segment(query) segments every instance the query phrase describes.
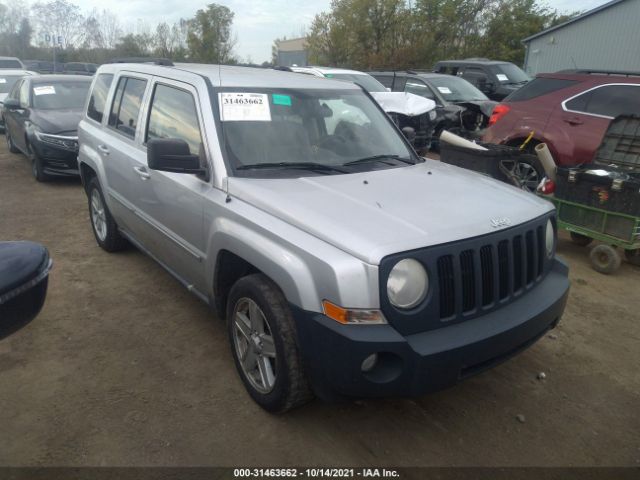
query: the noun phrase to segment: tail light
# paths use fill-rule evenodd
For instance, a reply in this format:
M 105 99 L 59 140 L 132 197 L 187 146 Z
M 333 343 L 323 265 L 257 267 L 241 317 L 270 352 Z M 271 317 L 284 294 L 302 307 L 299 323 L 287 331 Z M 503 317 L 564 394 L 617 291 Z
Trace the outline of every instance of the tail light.
M 494 124 L 505 115 L 510 111 L 510 107 L 505 104 L 497 104 L 494 108 L 490 118 L 488 122 L 488 126 L 492 126 Z
M 556 189 L 556 185 L 554 181 L 550 179 L 546 178 L 540 183 L 540 184 L 537 189 L 539 193 L 540 193 L 544 195 L 550 195 L 554 193 Z

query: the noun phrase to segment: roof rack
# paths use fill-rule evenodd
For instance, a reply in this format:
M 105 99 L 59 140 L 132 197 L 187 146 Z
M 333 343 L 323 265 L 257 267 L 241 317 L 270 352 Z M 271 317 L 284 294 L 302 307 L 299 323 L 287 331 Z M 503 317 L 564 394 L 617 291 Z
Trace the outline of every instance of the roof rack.
M 166 58 L 144 57 L 123 57 L 112 59 L 109 63 L 148 63 L 156 65 L 170 66 L 174 66 L 174 64 L 171 60 Z
M 556 73 L 571 74 L 578 74 L 601 75 L 627 76 L 640 76 L 640 72 L 617 71 L 613 70 L 584 69 L 569 69 L 565 70 L 562 70 Z

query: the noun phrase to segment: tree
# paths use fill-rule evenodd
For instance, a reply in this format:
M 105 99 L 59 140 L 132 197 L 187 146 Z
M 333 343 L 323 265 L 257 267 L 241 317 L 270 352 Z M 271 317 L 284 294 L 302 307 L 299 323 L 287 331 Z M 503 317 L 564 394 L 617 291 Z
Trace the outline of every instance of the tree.
M 212 3 L 205 9 L 198 10 L 194 18 L 189 20 L 188 27 L 187 42 L 190 60 L 207 63 L 236 63 L 232 52 L 236 41 L 232 36 L 231 30 L 234 14 L 228 7 Z
M 49 34 L 56 38 L 61 37 L 63 48 L 73 48 L 79 46 L 83 43 L 86 32 L 83 27 L 85 19 L 78 6 L 65 0 L 53 0 L 47 3 L 36 2 L 31 8 L 42 43 L 44 44 L 44 34 Z

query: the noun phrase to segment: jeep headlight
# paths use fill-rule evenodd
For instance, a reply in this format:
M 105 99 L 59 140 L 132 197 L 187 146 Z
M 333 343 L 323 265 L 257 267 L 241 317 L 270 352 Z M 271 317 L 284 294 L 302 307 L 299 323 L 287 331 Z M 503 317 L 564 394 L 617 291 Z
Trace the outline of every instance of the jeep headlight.
M 550 219 L 546 223 L 545 241 L 546 253 L 548 258 L 552 258 L 554 253 L 555 239 L 555 233 L 553 225 Z
M 387 294 L 390 302 L 396 307 L 403 309 L 409 309 L 414 307 L 423 301 L 427 294 L 429 285 L 429 281 L 427 273 L 421 263 L 414 259 L 402 259 L 392 268 L 387 281 Z

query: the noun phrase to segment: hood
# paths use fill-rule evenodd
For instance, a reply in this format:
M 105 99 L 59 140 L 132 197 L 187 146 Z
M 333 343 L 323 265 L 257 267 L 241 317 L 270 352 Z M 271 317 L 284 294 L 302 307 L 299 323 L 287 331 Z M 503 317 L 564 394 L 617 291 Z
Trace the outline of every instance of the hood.
M 383 257 L 391 254 L 488 234 L 497 230 L 492 224 L 492 219 L 505 220 L 508 226 L 514 226 L 538 217 L 553 209 L 552 203 L 503 183 L 470 171 L 428 159 L 425 163 L 406 167 L 351 174 L 282 179 L 263 179 L 232 177 L 228 179 L 229 194 L 277 217 L 370 264 L 377 265 Z
M 473 101 L 457 102 L 456 105 L 467 108 L 479 109 L 482 114 L 488 117 L 490 117 L 494 109 L 498 102 L 491 100 L 481 100 L 477 101 Z
M 66 133 L 71 135 L 77 132 L 78 125 L 82 117 L 83 109 L 51 110 L 38 110 L 34 109 L 31 113 L 31 121 L 41 129 L 45 133 L 57 134 Z
M 436 105 L 434 101 L 417 95 L 405 92 L 371 92 L 372 96 L 386 113 L 395 113 L 411 117 L 421 115 L 435 109 Z

